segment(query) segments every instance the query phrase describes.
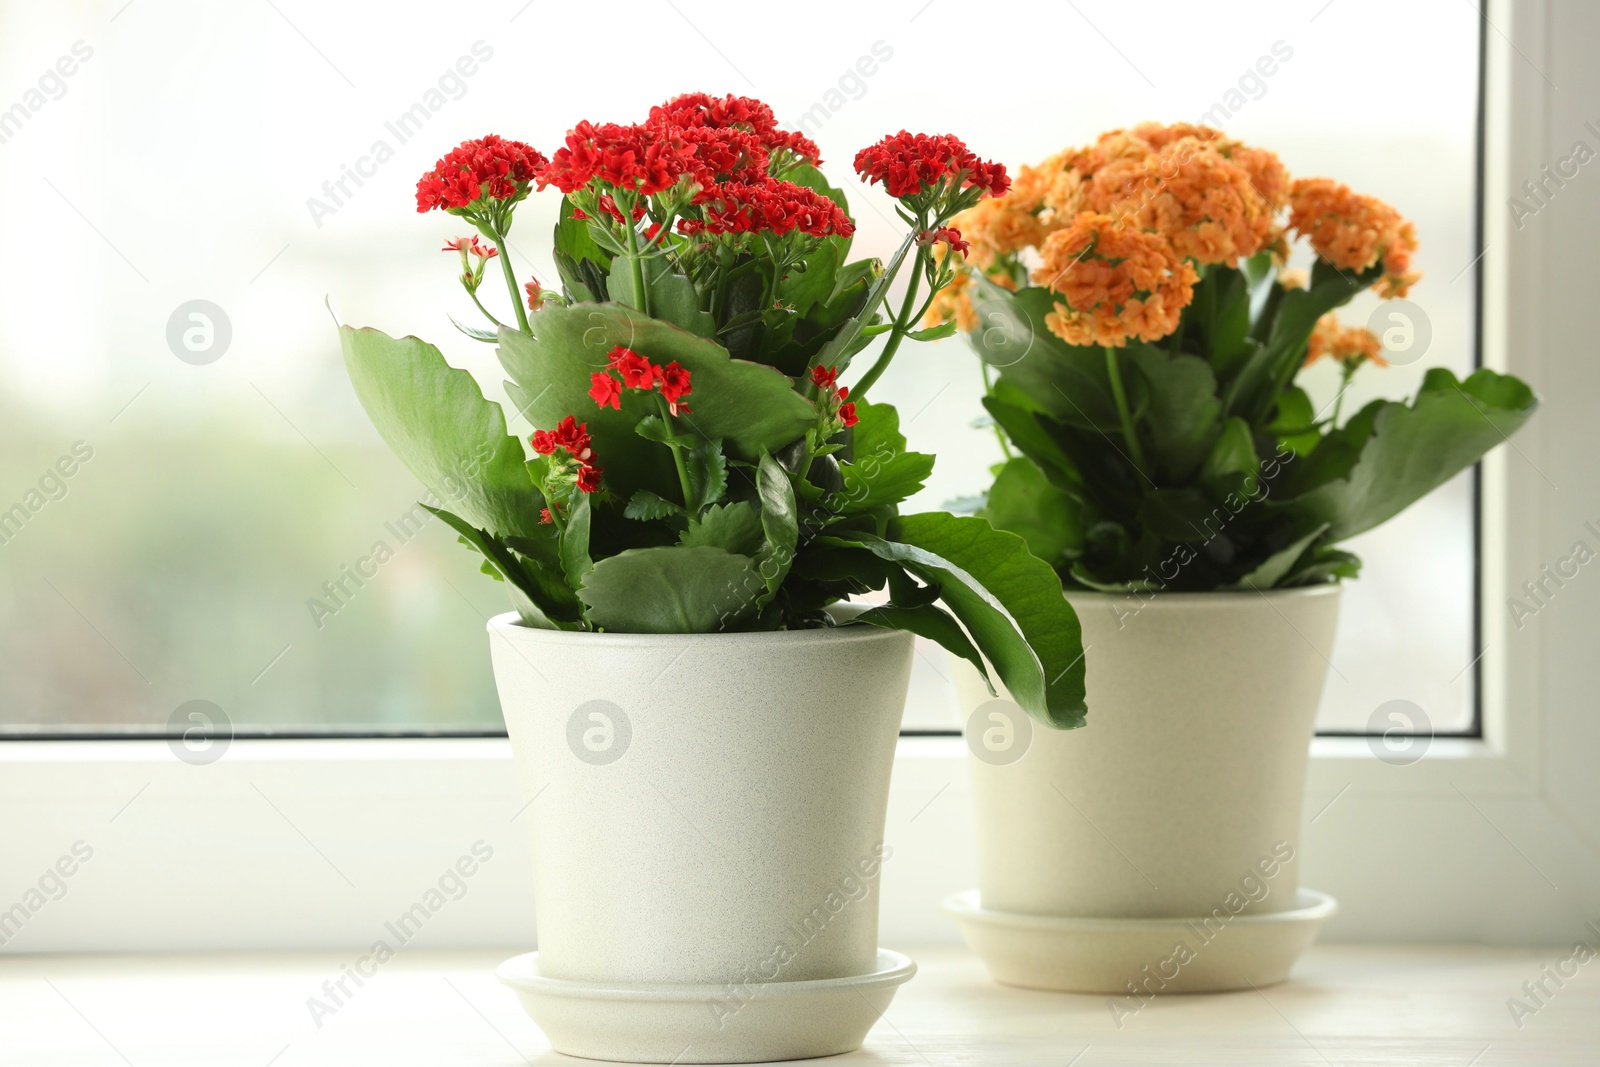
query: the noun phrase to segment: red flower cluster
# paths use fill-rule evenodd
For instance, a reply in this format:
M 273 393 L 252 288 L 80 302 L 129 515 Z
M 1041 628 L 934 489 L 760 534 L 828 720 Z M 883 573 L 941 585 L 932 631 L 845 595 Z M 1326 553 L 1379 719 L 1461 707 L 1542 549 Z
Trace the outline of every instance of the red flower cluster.
M 569 415 L 562 420 L 554 431 L 537 431 L 532 435 L 531 444 L 537 454 L 545 456 L 551 455 L 558 449 L 564 449 L 578 465 L 576 483 L 581 492 L 592 493 L 600 489 L 603 469 L 591 463 L 592 458 L 591 439 L 586 430 L 587 423 L 577 423 L 574 417 Z M 542 517 L 546 522 L 550 521 L 547 509 Z
M 821 399 L 828 408 L 837 405 L 835 416 L 843 427 L 853 427 L 858 421 L 855 402 L 847 402 L 849 388 L 837 385 L 837 366 L 825 367 L 818 365 L 811 368 L 811 379 L 822 394 Z
M 752 134 L 760 146 L 768 152 L 786 150 L 813 165 L 820 163 L 818 146 L 800 133 L 789 133 L 779 129 L 772 108 L 758 99 L 729 95 L 720 99 L 705 93 L 685 93 L 652 108 L 647 122 L 652 125 L 690 130 L 699 128 L 740 131 Z
M 581 120 L 567 135 L 564 147 L 558 150 L 539 176 L 541 187 L 552 184 L 569 194 L 583 187 L 596 178 L 612 186 L 635 190 L 644 195 L 652 195 L 670 189 L 689 167 L 681 142 L 675 142 L 664 129 L 640 125 L 596 124 Z
M 462 209 L 483 197 L 503 201 L 523 194 L 547 164 L 546 157 L 528 145 L 491 134 L 481 139 L 465 141 L 437 162 L 434 169 L 424 174 L 416 185 L 417 212 L 426 212 L 435 208 Z
M 728 182 L 716 188 L 703 205 L 704 220 L 683 219 L 679 224 L 679 231 L 686 234 L 733 234 L 760 231 L 781 235 L 796 230 L 812 236 L 851 236 L 855 230 L 852 221 L 831 199 L 808 188 L 769 177 L 755 182 Z
M 980 159 L 953 135 L 912 134 L 903 130 L 859 151 L 853 163 L 858 174 L 871 183 L 882 182 L 891 197 L 898 199 L 919 194 L 948 179 L 962 188 L 977 187 L 992 197 L 1003 195 L 1011 183 L 1003 165 Z
M 658 387 L 673 416 L 692 413 L 688 405 L 682 402 L 682 397 L 692 392 L 691 372 L 674 360 L 664 366 L 652 362 L 629 348 L 619 345 L 609 352 L 607 371 L 592 373 L 589 394 L 599 407 L 620 410 L 623 388 L 649 391 Z
M 927 247 L 943 243 L 952 251 L 961 255 L 965 258 L 970 248 L 969 242 L 964 239 L 959 229 L 951 227 L 939 227 L 935 229 L 925 230 L 918 234 L 917 239 L 918 246 Z

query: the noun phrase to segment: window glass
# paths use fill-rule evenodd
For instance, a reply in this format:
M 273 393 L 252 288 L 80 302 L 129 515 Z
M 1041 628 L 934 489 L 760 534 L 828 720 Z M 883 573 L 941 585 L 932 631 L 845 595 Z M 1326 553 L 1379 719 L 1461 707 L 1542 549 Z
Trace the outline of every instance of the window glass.
M 437 6 L 308 2 L 244 5 L 112 0 L 0 8 L 0 354 L 0 730 L 18 732 L 160 728 L 189 700 L 210 700 L 238 726 L 288 730 L 493 730 L 500 724 L 482 625 L 507 602 L 448 531 L 413 508 L 419 487 L 381 445 L 346 382 L 325 297 L 340 320 L 429 338 L 502 400 L 493 350 L 455 333 L 445 315 L 471 316 L 441 242 L 466 230 L 452 218 L 413 214 L 415 177 L 457 141 L 494 130 L 550 150 L 573 121 L 639 118 L 652 102 L 688 88 L 758 95 L 815 138 L 860 221 L 857 252 L 886 254 L 896 233 L 888 202 L 854 183 L 849 164 L 857 147 L 900 127 L 960 133 L 981 153 L 1015 166 L 1141 119 L 1205 121 L 1278 152 L 1295 175 L 1327 174 L 1391 201 L 1418 224 L 1425 281 L 1412 294 L 1428 318 L 1432 341 L 1420 364 L 1364 373 L 1345 404 L 1413 391 L 1426 364 L 1467 372 L 1473 364 L 1477 16 L 1473 10 L 1373 3 L 1085 3 L 989 11 L 939 2 L 809 5 L 802 36 L 733 2 L 613 7 L 579 33 L 560 21 L 580 16 L 514 0 L 440 15 Z M 1414 700 L 1442 732 L 1472 727 L 1474 562 L 1471 479 L 1465 475 L 1387 526 L 1352 543 L 1367 568 L 1347 592 L 1321 725 L 1359 730 L 1387 699 Z M 998 449 L 969 423 L 979 414 L 977 361 L 954 339 L 906 352 L 877 391 L 899 405 L 911 446 L 940 453 L 939 467 L 914 510 L 981 490 Z M 517 274 L 552 279 L 547 240 L 557 200 L 550 194 L 524 204 L 512 245 Z M 942 652 L 922 650 L 906 725 L 955 726 Z M 1309 385 L 1326 400 L 1337 382 L 1320 368 Z M 1376 304 L 1368 298 L 1344 313 L 1362 322 Z

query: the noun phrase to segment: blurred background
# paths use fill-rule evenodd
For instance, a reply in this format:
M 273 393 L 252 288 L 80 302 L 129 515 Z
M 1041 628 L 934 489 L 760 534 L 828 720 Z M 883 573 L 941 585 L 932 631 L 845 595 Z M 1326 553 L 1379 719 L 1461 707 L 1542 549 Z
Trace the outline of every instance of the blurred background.
M 858 148 L 898 128 L 958 133 L 979 153 L 1014 167 L 1138 120 L 1202 121 L 1278 153 L 1295 176 L 1329 175 L 1392 203 L 1418 224 L 1424 281 L 1412 291 L 1431 338 L 1415 363 L 1361 373 L 1344 411 L 1375 397 L 1409 395 L 1430 364 L 1467 374 L 1475 364 L 1479 21 L 1475 7 L 1322 0 L 1231 4 L 1226 18 L 1204 4 L 1165 2 L 970 9 L 945 0 L 806 5 L 782 40 L 742 18 L 743 3 L 678 0 L 650 7 L 650 23 L 598 6 L 581 32 L 551 4 L 510 0 L 455 8 L 393 2 L 379 21 L 356 3 L 266 0 L 224 5 L 178 0 L 70 0 L 0 9 L 0 407 L 0 732 L 22 735 L 161 731 L 186 701 L 213 701 L 242 732 L 498 732 L 500 723 L 482 625 L 509 605 L 437 521 L 407 525 L 420 488 L 372 431 L 345 378 L 332 319 L 425 337 L 503 400 L 493 349 L 458 335 L 445 315 L 472 321 L 443 240 L 468 231 L 456 219 L 414 213 L 415 178 L 458 141 L 493 131 L 551 152 L 576 120 L 636 121 L 657 101 L 687 90 L 757 95 L 816 140 L 859 225 L 856 255 L 886 255 L 900 236 L 887 198 L 857 183 L 849 164 Z M 1347 593 L 1320 728 L 1363 733 L 1378 706 L 1398 697 L 1421 707 L 1439 734 L 1476 731 L 1475 503 L 1470 471 L 1381 529 L 1351 542 L 1366 568 Z M 911 511 L 983 490 L 998 445 L 972 422 L 981 413 L 978 363 L 958 338 L 905 350 L 874 395 L 897 403 L 911 447 L 939 453 L 937 471 Z M 520 207 L 511 256 L 519 276 L 555 281 L 547 244 L 560 197 L 552 190 Z M 923 649 L 905 725 L 956 729 L 942 653 Z M 1337 391 L 1336 369 L 1321 365 L 1303 379 L 1320 405 Z M 1379 305 L 1369 294 L 1340 313 L 1346 324 L 1365 323 Z

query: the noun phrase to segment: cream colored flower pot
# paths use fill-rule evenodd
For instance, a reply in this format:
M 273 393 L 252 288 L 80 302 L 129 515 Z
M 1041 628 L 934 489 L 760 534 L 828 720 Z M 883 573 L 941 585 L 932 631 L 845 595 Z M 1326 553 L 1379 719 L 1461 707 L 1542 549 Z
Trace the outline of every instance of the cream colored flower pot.
M 979 895 L 948 903 L 974 943 L 983 940 L 1007 958 L 987 958 L 999 980 L 1041 987 L 1124 993 L 1130 984 L 1156 993 L 1227 987 L 1280 980 L 1333 905 L 1325 898 L 1298 894 L 1299 830 L 1309 744 L 1335 631 L 1340 589 L 1330 586 L 1261 593 L 1070 594 L 1086 647 L 1088 726 L 1077 731 L 1056 732 L 1026 720 L 1009 700 L 991 698 L 976 672 L 962 663 L 957 681 L 967 728 L 978 831 Z M 1168 919 L 1192 923 L 1195 959 L 1177 967 L 1168 962 L 1172 941 Z M 1270 928 L 1284 935 L 1264 949 L 1238 918 L 1285 912 Z M 1019 916 L 1088 923 L 1068 931 L 1058 922 L 1018 937 Z M 1167 978 L 1150 984 L 1143 977 L 1146 961 Z M 1039 949 L 1052 936 L 1060 940 L 1058 959 Z
M 494 670 L 526 801 L 532 845 L 538 952 L 501 969 L 559 1051 L 596 1058 L 685 1063 L 745 1061 L 822 1055 L 857 1047 L 877 1016 L 849 984 L 858 981 L 882 1007 L 913 970 L 901 956 L 886 963 L 877 943 L 879 878 L 888 854 L 882 840 L 891 769 L 914 648 L 910 634 L 863 626 L 779 633 L 659 635 L 569 633 L 526 628 L 507 614 L 489 623 Z M 793 1025 L 814 1012 L 811 1027 Z

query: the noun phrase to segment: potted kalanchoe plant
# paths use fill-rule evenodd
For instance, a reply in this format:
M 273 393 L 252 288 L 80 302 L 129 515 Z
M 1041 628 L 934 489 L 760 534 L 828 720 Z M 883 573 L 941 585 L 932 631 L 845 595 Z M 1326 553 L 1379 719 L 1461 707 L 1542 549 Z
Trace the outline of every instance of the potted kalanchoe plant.
M 909 232 L 887 263 L 849 259 L 853 226 L 843 194 L 824 179 L 811 141 L 780 129 L 759 100 L 690 94 L 656 107 L 637 125 L 578 123 L 551 157 L 494 135 L 456 147 L 418 182 L 418 211 L 442 210 L 477 231 L 446 244 L 461 257 L 460 282 L 486 322 L 460 330 L 497 348 L 510 400 L 535 429 L 527 451 L 469 375 L 419 339 L 341 327 L 348 374 L 379 432 L 431 493 L 427 506 L 484 557 L 482 570 L 505 584 L 517 610 L 489 622 L 493 663 L 531 823 L 539 950 L 501 968 L 558 1051 L 609 1059 L 717 1063 L 821 1055 L 855 1048 L 914 965 L 877 945 L 877 878 L 889 852 L 882 839 L 887 790 L 915 635 L 929 636 L 981 671 L 986 660 L 1030 714 L 1061 728 L 1083 721 L 1083 674 L 1076 618 L 1023 540 L 976 517 L 897 512 L 929 475 L 934 457 L 908 451 L 893 408 L 866 395 L 903 341 L 952 332 L 917 329 L 921 311 L 958 274 L 934 255 L 952 216 L 1007 188 L 1006 173 L 949 136 L 894 134 L 859 153 L 857 173 L 886 186 Z M 553 243 L 561 290 L 518 280 L 505 241 L 520 201 L 552 185 L 563 197 Z M 483 285 L 496 258 L 512 301 L 496 315 Z M 910 267 L 910 291 L 893 319 L 880 313 L 895 277 Z M 851 361 L 882 337 L 875 363 L 850 386 Z M 847 598 L 880 590 L 886 602 L 851 606 Z
M 1446 369 L 1430 369 L 1411 403 L 1376 400 L 1341 421 L 1338 399 L 1318 410 L 1295 377 L 1308 362 L 1338 360 L 1345 388 L 1360 367 L 1383 363 L 1379 340 L 1365 329 L 1340 327 L 1332 312 L 1364 290 L 1399 299 L 1417 281 L 1414 227 L 1390 206 L 1326 178 L 1292 179 L 1276 156 L 1200 126 L 1149 124 L 1105 134 L 1093 145 L 1022 168 L 1007 196 L 981 202 L 952 220 L 970 246 L 929 317 L 958 324 L 984 362 L 985 405 L 1008 453 L 978 511 L 1050 563 L 1081 618 L 1097 726 L 1080 736 L 1037 734 L 1026 750 L 981 742 L 1016 736 L 992 724 L 1005 710 L 968 677 L 965 688 L 979 829 L 980 890 L 947 903 L 1001 981 L 1113 993 L 1135 1005 L 1152 993 L 1236 987 L 1282 979 L 1332 907 L 1331 899 L 1299 888 L 1294 864 L 1310 736 L 1333 642 L 1340 586 L 1360 565 L 1341 543 L 1380 524 L 1479 459 L 1529 418 L 1537 402 L 1527 384 L 1484 368 L 1460 381 Z M 1315 259 L 1308 276 L 1285 268 L 1292 241 L 1303 241 Z

